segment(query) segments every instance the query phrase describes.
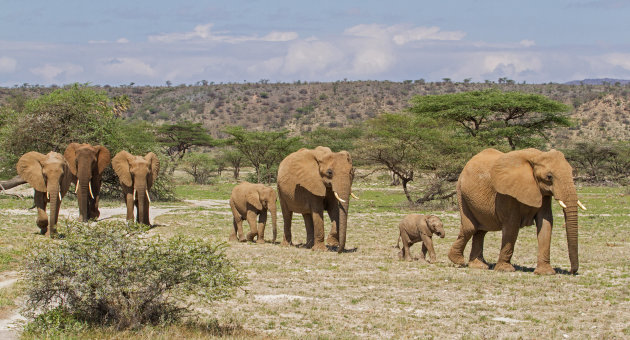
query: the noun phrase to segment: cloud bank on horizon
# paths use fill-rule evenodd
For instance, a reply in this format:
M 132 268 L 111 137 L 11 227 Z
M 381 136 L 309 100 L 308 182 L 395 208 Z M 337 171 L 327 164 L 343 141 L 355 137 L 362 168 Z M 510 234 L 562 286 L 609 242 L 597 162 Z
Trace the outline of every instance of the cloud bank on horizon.
M 82 41 L 42 41 L 16 38 L 9 40 L 0 35 L 0 86 L 13 86 L 25 83 L 46 85 L 79 82 L 116 85 L 134 83 L 140 85 L 162 85 L 169 81 L 174 84 L 190 84 L 205 80 L 209 82 L 254 82 L 264 79 L 274 82 L 357 80 L 389 80 L 396 81 L 422 79 L 433 81 L 449 78 L 455 81 L 470 79 L 475 82 L 494 81 L 502 77 L 530 83 L 557 82 L 588 78 L 630 78 L 630 47 L 627 43 L 613 44 L 606 42 L 593 43 L 539 44 L 534 34 L 522 34 L 512 42 L 509 37 L 499 42 L 484 40 L 455 24 L 449 26 L 396 23 L 387 24 L 361 21 L 372 18 L 359 16 L 352 24 L 334 26 L 325 31 L 280 29 L 291 25 L 265 25 L 271 28 L 247 27 L 237 33 L 211 21 L 199 22 L 191 19 L 186 29 L 147 33 L 143 36 L 120 35 L 110 40 L 97 39 Z M 591 2 L 581 2 L 585 8 Z M 609 4 L 617 1 L 601 0 Z M 622 3 L 621 10 L 629 8 Z

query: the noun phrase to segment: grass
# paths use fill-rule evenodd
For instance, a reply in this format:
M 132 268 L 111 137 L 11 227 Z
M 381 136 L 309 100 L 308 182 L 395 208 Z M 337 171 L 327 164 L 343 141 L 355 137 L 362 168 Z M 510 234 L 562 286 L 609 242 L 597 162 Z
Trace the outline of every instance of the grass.
M 519 270 L 513 274 L 453 267 L 445 256 L 459 231 L 458 211 L 409 207 L 401 190 L 384 185 L 359 182 L 354 184 L 354 192 L 362 199 L 351 202 L 346 253 L 317 252 L 297 247 L 283 247 L 278 244 L 230 243 L 226 253 L 249 278 L 248 286 L 231 299 L 217 303 L 196 323 L 155 327 L 121 333 L 106 329 L 82 330 L 78 338 L 118 338 L 122 339 L 227 337 L 232 338 L 413 338 L 455 338 L 459 339 L 514 338 L 626 338 L 630 332 L 630 220 L 627 208 L 630 204 L 630 195 L 624 194 L 625 188 L 603 187 L 578 187 L 579 197 L 589 210 L 580 214 L 580 270 L 577 276 L 561 274 L 543 277 L 534 275 L 537 245 L 535 227 L 526 227 L 520 231 L 512 261 Z M 211 205 L 177 204 L 155 202 L 152 207 L 176 207 L 154 219 L 158 225 L 149 232 L 165 237 L 184 234 L 219 242 L 227 242 L 232 226 L 230 209 L 226 202 L 234 184 L 226 182 L 215 185 L 179 185 L 176 193 L 186 200 L 218 200 Z M 39 236 L 30 202 L 0 197 L 0 211 L 5 221 L 0 226 L 0 273 L 18 269 L 28 241 Z M 396 248 L 397 224 L 407 214 L 416 212 L 437 214 L 444 223 L 446 239 L 433 238 L 438 261 L 434 264 L 398 261 Z M 561 210 L 555 205 L 555 227 L 553 232 L 551 256 L 552 266 L 563 271 L 570 269 Z M 11 300 L 17 298 L 22 287 L 0 288 L 0 312 L 6 313 L 18 307 Z M 484 257 L 493 264 L 498 257 L 501 233 L 487 233 Z M 293 215 L 293 237 L 296 245 L 306 240 L 302 216 Z M 278 242 L 283 236 L 282 217 L 278 211 Z M 272 240 L 269 224 L 266 230 L 266 241 Z M 420 246 L 410 248 L 413 255 L 419 255 Z M 76 209 L 71 201 L 61 209 Z M 26 214 L 16 214 L 10 209 L 23 209 Z M 65 333 L 70 337 L 77 337 L 76 333 Z M 123 204 L 112 201 L 108 205 Z

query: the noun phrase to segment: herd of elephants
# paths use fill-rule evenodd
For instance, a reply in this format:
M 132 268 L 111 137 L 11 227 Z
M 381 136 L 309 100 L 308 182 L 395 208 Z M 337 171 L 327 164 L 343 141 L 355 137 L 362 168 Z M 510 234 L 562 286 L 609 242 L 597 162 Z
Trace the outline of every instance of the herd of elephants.
M 477 268 L 490 268 L 483 256 L 484 236 L 489 231 L 502 231 L 501 250 L 494 269 L 500 271 L 514 271 L 511 260 L 519 228 L 535 224 L 537 229 L 538 251 L 535 274 L 555 274 L 550 262 L 550 244 L 553 221 L 551 202 L 554 197 L 564 212 L 571 274 L 578 272 L 578 207 L 586 209 L 578 199 L 570 165 L 561 152 L 554 150 L 546 152 L 535 149 L 527 149 L 504 153 L 494 149 L 486 149 L 470 159 L 461 172 L 456 187 L 461 219 L 460 231 L 447 256 L 456 265 L 465 266 L 464 248 L 472 237 L 472 245 L 467 266 Z M 272 187 L 244 182 L 235 186 L 231 194 L 230 205 L 233 215 L 233 230 L 229 240 L 264 242 L 264 232 L 267 219 L 267 211 L 271 212 L 274 243 L 277 235 L 276 220 L 276 202 L 279 197 L 284 224 L 283 246 L 292 244 L 291 225 L 293 212 L 303 214 L 306 230 L 306 247 L 315 250 L 327 250 L 327 245 L 342 253 L 345 248 L 350 197 L 358 199 L 352 192 L 354 173 L 351 156 L 347 151 L 334 152 L 326 146 L 313 149 L 301 149 L 287 156 L 279 165 L 277 177 L 277 195 Z M 69 190 L 71 183 L 75 183 L 81 221 L 88 221 L 99 217 L 98 203 L 102 172 L 110 163 L 120 180 L 127 209 L 127 220 L 134 220 L 134 207 L 137 222 L 149 225 L 150 190 L 159 172 L 159 159 L 151 152 L 144 156 L 136 156 L 122 150 L 112 158 L 107 147 L 97 145 L 70 143 L 62 155 L 53 151 L 46 155 L 36 152 L 27 152 L 17 162 L 17 174 L 34 188 L 34 202 L 38 211 L 37 224 L 42 234 L 54 237 L 61 201 Z M 404 244 L 399 256 L 406 260 L 413 260 L 408 249 L 413 243 L 422 242 L 422 261 L 429 252 L 429 262 L 436 261 L 431 235 L 445 237 L 442 223 L 438 217 L 431 215 L 410 214 L 401 221 L 399 238 Z M 332 226 L 329 234 L 325 241 L 323 211 L 328 213 Z M 246 219 L 251 231 L 245 236 L 241 225 Z M 49 202 L 50 214 L 46 215 L 46 206 Z

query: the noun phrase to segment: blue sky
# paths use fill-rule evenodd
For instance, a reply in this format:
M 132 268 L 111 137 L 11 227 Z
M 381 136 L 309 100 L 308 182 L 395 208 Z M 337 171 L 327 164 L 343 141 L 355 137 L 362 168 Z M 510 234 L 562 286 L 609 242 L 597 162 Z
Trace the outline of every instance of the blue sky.
M 246 0 L 214 1 L 114 0 L 102 1 L 0 0 L 0 86 L 13 86 L 25 83 L 46 85 L 79 82 L 116 85 L 134 83 L 138 85 L 164 85 L 167 80 L 175 84 L 190 84 L 203 80 L 217 83 L 268 80 L 272 82 L 356 80 L 390 80 L 423 79 L 433 81 L 448 78 L 458 81 L 468 78 L 478 82 L 506 77 L 520 82 L 537 83 L 608 77 L 630 79 L 630 0 L 542 0 L 396 1 L 328 1 Z

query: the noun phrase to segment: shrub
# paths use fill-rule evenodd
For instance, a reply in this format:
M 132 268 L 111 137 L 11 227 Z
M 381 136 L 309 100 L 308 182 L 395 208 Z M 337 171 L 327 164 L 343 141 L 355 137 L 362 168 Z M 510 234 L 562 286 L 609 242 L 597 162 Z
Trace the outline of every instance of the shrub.
M 106 325 L 121 329 L 135 328 L 147 324 L 153 325 L 174 322 L 190 312 L 190 304 L 208 304 L 215 300 L 229 297 L 235 289 L 244 283 L 244 279 L 235 269 L 223 253 L 224 244 L 212 245 L 205 241 L 179 237 L 163 240 L 156 236 L 147 235 L 143 226 L 118 221 L 86 224 L 78 222 L 69 223 L 65 229 L 65 239 L 57 241 L 39 240 L 27 258 L 25 280 L 30 284 L 27 292 L 26 315 L 31 316 L 57 314 L 71 317 L 58 318 L 54 320 L 66 320 L 93 325 Z

